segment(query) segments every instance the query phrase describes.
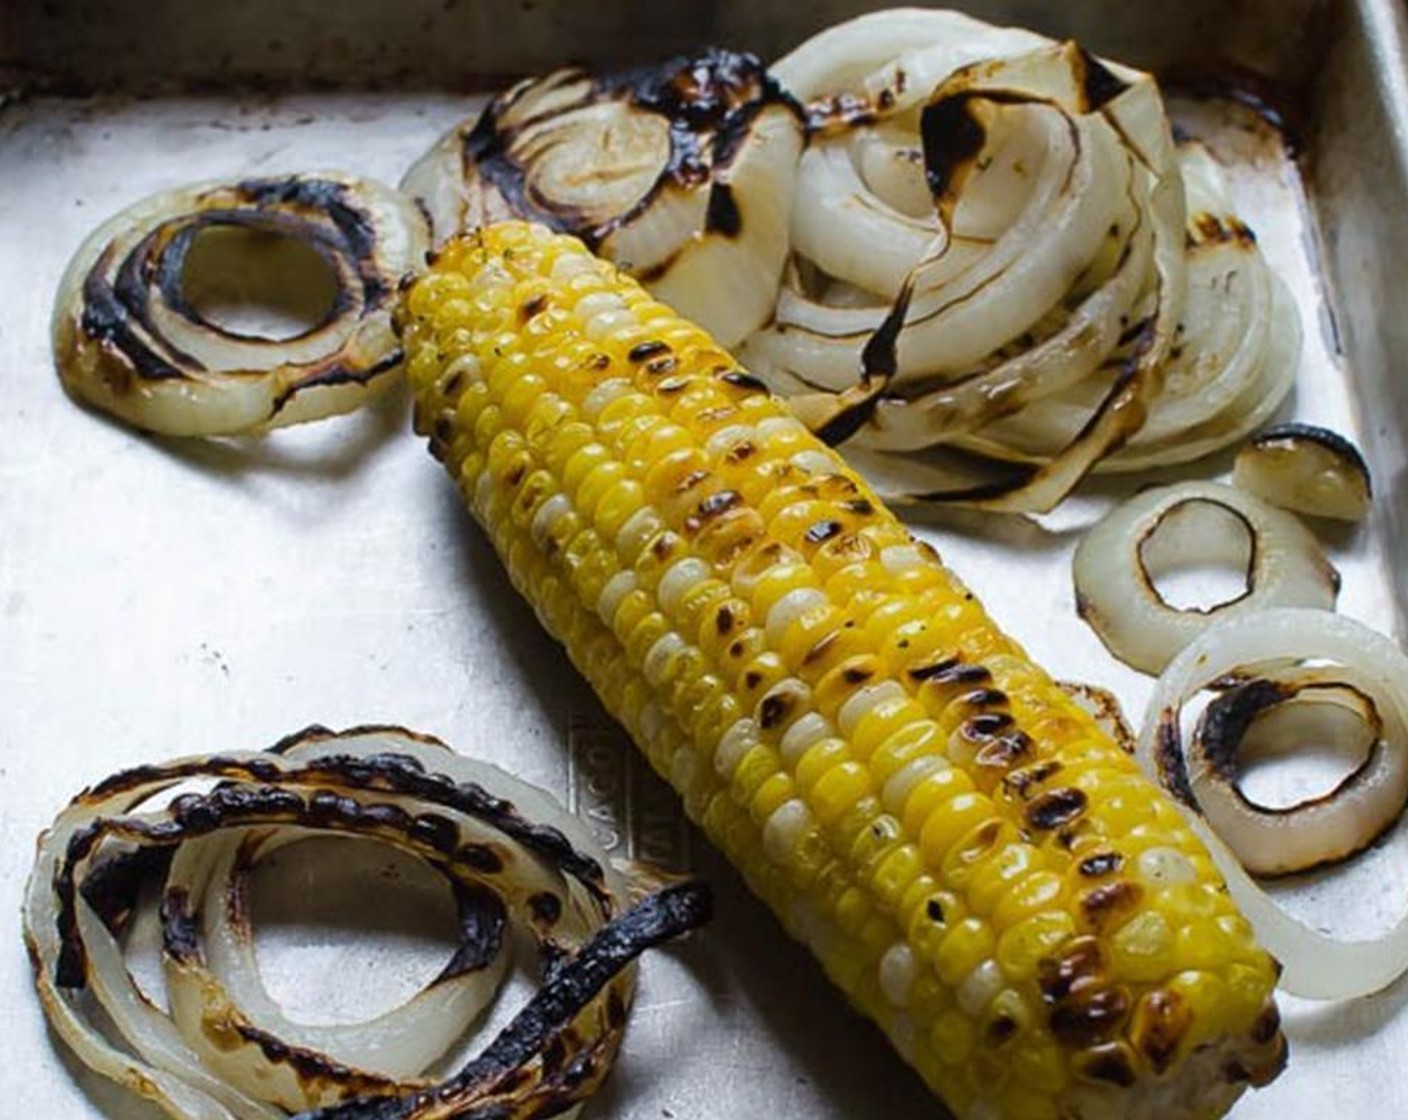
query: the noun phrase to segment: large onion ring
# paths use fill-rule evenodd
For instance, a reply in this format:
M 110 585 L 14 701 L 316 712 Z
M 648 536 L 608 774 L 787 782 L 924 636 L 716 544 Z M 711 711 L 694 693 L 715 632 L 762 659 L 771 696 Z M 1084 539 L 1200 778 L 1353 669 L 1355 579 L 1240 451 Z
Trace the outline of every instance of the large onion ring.
M 666 889 L 627 911 L 625 887 L 583 826 L 540 792 L 497 769 L 454 754 L 440 742 L 396 728 L 361 728 L 338 734 L 312 728 L 264 752 L 196 756 L 118 774 L 79 794 L 42 838 L 24 903 L 25 934 L 42 1003 L 55 1031 L 85 1064 L 185 1120 L 271 1120 L 293 1109 L 309 1118 L 402 1120 L 497 1107 L 516 1115 L 569 1115 L 603 1079 L 616 1052 L 635 983 L 630 963 L 640 951 L 705 919 L 708 895 L 694 883 Z M 365 1024 L 322 1028 L 293 1023 L 277 1011 L 258 978 L 246 920 L 238 915 L 240 867 L 263 851 L 314 833 L 364 836 L 420 859 L 450 882 L 460 907 L 463 944 L 441 976 L 409 1004 Z M 479 1057 L 441 1083 L 424 1075 L 483 1008 L 507 945 L 503 927 L 509 921 L 537 946 L 545 985 Z M 139 988 L 124 959 L 123 934 L 142 925 L 160 931 L 170 1015 Z M 143 917 L 141 883 L 164 874 L 158 923 Z M 181 792 L 191 781 L 213 782 L 208 792 Z
M 1183 762 L 1182 708 L 1198 693 L 1221 680 L 1246 675 L 1265 677 L 1274 665 L 1293 673 L 1313 668 L 1322 679 L 1333 678 L 1369 698 L 1382 717 L 1389 752 L 1397 756 L 1395 768 L 1403 771 L 1408 750 L 1408 658 L 1392 641 L 1357 622 L 1321 610 L 1275 609 L 1228 619 L 1200 635 L 1175 658 L 1156 685 L 1141 732 L 1137 755 L 1148 774 L 1176 790 L 1184 807 L 1197 803 L 1195 793 L 1178 775 Z M 1316 931 L 1285 912 L 1253 881 L 1208 822 L 1194 808 L 1186 812 L 1191 826 L 1209 847 L 1243 913 L 1255 927 L 1259 940 L 1285 966 L 1280 985 L 1292 994 L 1314 999 L 1347 999 L 1377 992 L 1408 969 L 1408 913 L 1385 935 L 1372 940 L 1344 941 Z
M 53 349 L 59 374 L 70 394 L 141 429 L 180 436 L 238 434 L 302 422 L 352 410 L 392 382 L 403 357 L 391 323 L 392 307 L 401 278 L 422 263 L 429 239 L 425 221 L 410 200 L 375 182 L 335 173 L 199 183 L 149 197 L 105 222 L 80 246 L 61 280 L 52 326 Z M 185 270 L 201 237 L 233 234 L 269 244 L 284 239 L 302 243 L 322 260 L 336 287 L 323 320 L 296 337 L 278 339 L 231 331 L 203 316 L 188 297 Z M 256 260 L 252 286 L 274 280 Z
M 1085 536 L 1076 549 L 1073 566 L 1077 610 L 1116 658 L 1145 673 L 1159 673 L 1191 640 L 1217 621 L 1273 607 L 1333 608 L 1340 579 L 1312 534 L 1294 517 L 1232 487 L 1210 482 L 1186 482 L 1147 490 L 1114 508 Z M 1178 609 L 1166 603 L 1154 583 L 1162 572 L 1196 562 L 1228 565 L 1246 562 L 1246 592 L 1232 600 L 1204 609 Z M 1230 516 L 1244 532 L 1197 531 L 1188 521 L 1216 509 Z
M 638 277 L 653 293 L 705 327 L 724 346 L 733 346 L 766 321 L 772 309 L 788 248 L 787 237 L 796 167 L 805 140 L 802 109 L 753 56 L 720 49 L 709 49 L 620 73 L 594 75 L 575 68 L 522 82 L 494 99 L 477 119 L 457 125 L 408 171 L 401 184 L 430 214 L 436 242 L 492 221 L 521 216 L 579 236 L 601 255 Z

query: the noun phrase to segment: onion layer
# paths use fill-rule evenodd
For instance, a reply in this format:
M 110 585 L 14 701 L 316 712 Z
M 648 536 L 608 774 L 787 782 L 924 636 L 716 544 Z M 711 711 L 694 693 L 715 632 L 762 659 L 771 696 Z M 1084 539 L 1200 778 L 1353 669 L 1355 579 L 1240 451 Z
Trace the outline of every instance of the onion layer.
M 1367 515 L 1373 498 L 1369 470 L 1359 450 L 1349 440 L 1325 428 L 1288 422 L 1257 433 L 1236 455 L 1233 483 L 1275 505 L 1304 514 L 1356 522 Z
M 1315 822 L 1328 852 L 1343 849 L 1336 831 L 1353 825 L 1356 812 L 1381 823 L 1382 805 L 1398 797 L 1408 771 L 1408 659 L 1391 640 L 1349 619 L 1319 610 L 1276 609 L 1230 619 L 1202 633 L 1175 658 L 1156 686 L 1140 735 L 1138 756 L 1145 769 L 1174 793 L 1187 810 L 1191 825 L 1209 847 L 1241 909 L 1255 928 L 1260 942 L 1285 965 L 1280 985 L 1291 994 L 1317 999 L 1345 999 L 1377 992 L 1408 969 L 1408 913 L 1385 935 L 1374 940 L 1343 941 L 1318 932 L 1285 912 L 1253 881 L 1226 844 L 1203 796 L 1218 784 L 1211 768 L 1185 753 L 1183 707 L 1201 691 L 1227 679 L 1285 681 L 1320 687 L 1335 684 L 1368 700 L 1382 722 L 1382 748 L 1370 753 L 1383 756 L 1360 770 L 1367 778 L 1346 783 L 1333 797 L 1348 800 L 1336 820 Z
M 712 48 L 622 73 L 594 75 L 574 68 L 521 83 L 494 99 L 476 121 L 458 124 L 409 170 L 402 185 L 431 215 L 436 243 L 491 221 L 520 216 L 575 235 L 643 281 L 652 292 L 709 330 L 723 346 L 733 346 L 768 319 L 787 252 L 787 237 L 796 167 L 805 137 L 801 109 L 753 56 Z
M 1215 622 L 1274 607 L 1332 608 L 1338 594 L 1339 574 L 1325 557 L 1316 539 L 1292 516 L 1234 488 L 1211 482 L 1188 482 L 1146 490 L 1112 510 L 1086 536 L 1076 549 L 1073 568 L 1077 610 L 1116 658 L 1146 673 L 1159 673 L 1179 651 Z M 1154 585 L 1160 574 L 1197 564 L 1246 565 L 1246 591 L 1236 598 L 1205 609 L 1176 609 L 1164 600 Z
M 377 183 L 335 173 L 196 184 L 145 199 L 106 222 L 79 247 L 61 282 L 51 331 L 58 372 L 70 394 L 141 429 L 180 436 L 248 433 L 350 411 L 393 381 L 403 356 L 391 325 L 392 306 L 401 277 L 421 264 L 428 242 L 425 220 L 407 198 Z M 315 325 L 283 339 L 220 325 L 201 310 L 191 267 L 204 256 L 223 286 L 237 283 L 256 296 L 269 291 L 302 301 L 321 283 L 329 289 Z
M 154 1102 L 171 1116 L 204 1120 L 272 1120 L 291 1111 L 323 1120 L 403 1120 L 485 1109 L 523 1117 L 569 1114 L 601 1083 L 616 1052 L 635 983 L 630 963 L 640 951 L 707 918 L 708 896 L 694 883 L 670 887 L 627 911 L 625 886 L 582 826 L 539 791 L 490 766 L 457 756 L 438 741 L 395 728 L 363 728 L 338 735 L 313 728 L 265 752 L 197 756 L 117 774 L 80 794 L 42 837 L 25 901 L 25 934 L 42 1003 L 55 1030 L 87 1066 Z M 362 836 L 419 858 L 446 880 L 459 907 L 462 943 L 441 974 L 407 1004 L 365 1023 L 320 1027 L 292 1022 L 276 1007 L 259 978 L 244 899 L 252 863 L 279 846 L 317 834 Z M 462 1070 L 437 1084 L 424 1070 L 447 1052 L 491 999 L 507 959 L 510 926 L 536 945 L 545 984 L 504 1031 Z M 160 937 L 169 1011 L 140 989 L 127 966 L 121 939 L 144 927 Z M 155 876 L 163 881 L 155 918 L 140 887 Z M 196 781 L 209 792 L 185 792 Z

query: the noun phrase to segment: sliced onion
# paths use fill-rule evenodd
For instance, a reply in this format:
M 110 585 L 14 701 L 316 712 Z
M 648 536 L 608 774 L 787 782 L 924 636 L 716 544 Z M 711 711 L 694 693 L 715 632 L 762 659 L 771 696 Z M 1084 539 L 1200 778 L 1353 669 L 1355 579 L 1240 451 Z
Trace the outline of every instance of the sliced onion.
M 101 225 L 79 248 L 61 280 L 52 326 L 53 348 L 60 377 L 70 394 L 139 428 L 172 435 L 223 435 L 258 431 L 350 411 L 393 382 L 403 357 L 390 320 L 401 277 L 420 265 L 429 240 L 425 221 L 411 201 L 377 183 L 336 173 L 199 183 L 145 199 Z M 253 296 L 280 291 L 293 298 L 326 285 L 320 320 L 290 337 L 273 337 L 260 325 L 236 330 L 216 322 L 202 309 L 198 282 L 203 270 L 218 273 L 220 286 L 240 287 Z M 199 258 L 208 260 L 210 269 L 191 271 Z
M 694 883 L 670 887 L 628 910 L 626 885 L 579 823 L 539 791 L 490 766 L 455 755 L 438 741 L 394 728 L 363 728 L 338 735 L 314 728 L 264 752 L 196 756 L 118 774 L 81 793 L 42 837 L 25 899 L 24 924 L 39 994 L 53 1028 L 87 1066 L 155 1103 L 171 1116 L 207 1120 L 269 1120 L 299 1109 L 326 1120 L 374 1115 L 404 1120 L 491 1108 L 553 1108 L 568 1116 L 600 1084 L 614 1057 L 633 991 L 632 959 L 644 949 L 705 919 L 708 895 Z M 413 855 L 445 878 L 460 905 L 462 944 L 441 975 L 408 1003 L 364 1023 L 319 1027 L 293 1022 L 270 999 L 258 974 L 247 915 L 240 905 L 252 862 L 285 844 L 317 834 L 361 836 Z M 481 1055 L 443 1082 L 426 1075 L 490 1001 L 509 954 L 508 922 L 536 945 L 546 983 Z M 139 988 L 127 965 L 121 938 L 140 929 L 160 932 L 169 1011 Z M 151 918 L 141 885 L 154 877 L 161 879 L 159 920 Z
M 1244 915 L 1253 924 L 1259 940 L 1285 966 L 1280 985 L 1290 993 L 1312 999 L 1349 999 L 1381 990 L 1408 969 L 1408 913 L 1379 939 L 1347 941 L 1327 936 L 1289 915 L 1252 880 L 1200 810 L 1208 782 L 1200 775 L 1198 788 L 1179 778 L 1186 766 L 1190 777 L 1204 773 L 1186 757 L 1182 727 L 1184 706 L 1203 690 L 1225 679 L 1295 678 L 1310 671 L 1321 685 L 1332 680 L 1369 699 L 1382 721 L 1386 768 L 1373 764 L 1374 781 L 1343 787 L 1352 807 L 1364 812 L 1383 786 L 1397 788 L 1408 761 L 1408 659 L 1391 640 L 1354 621 L 1321 610 L 1275 609 L 1228 619 L 1200 635 L 1175 658 L 1157 684 L 1141 732 L 1138 755 L 1145 770 L 1179 795 L 1193 828 L 1209 847 Z M 1327 846 L 1336 847 L 1336 837 L 1326 836 Z
M 1115 508 L 1090 531 L 1076 549 L 1073 570 L 1078 611 L 1117 659 L 1146 673 L 1159 673 L 1181 649 L 1215 622 L 1274 607 L 1334 607 L 1340 578 L 1311 533 L 1293 517 L 1234 488 L 1210 482 L 1187 482 L 1145 491 Z M 1246 564 L 1246 591 L 1234 599 L 1205 609 L 1176 609 L 1163 600 L 1154 584 L 1161 573 L 1195 564 L 1232 565 Z M 1222 524 L 1207 521 L 1208 514 L 1220 514 Z M 1227 532 L 1228 517 L 1236 524 Z
M 712 48 L 620 74 L 593 75 L 573 68 L 521 83 L 495 99 L 477 120 L 458 124 L 409 170 L 402 184 L 430 213 L 437 244 L 457 233 L 508 217 L 530 218 L 575 235 L 643 281 L 658 296 L 705 327 L 725 346 L 732 346 L 765 321 L 772 309 L 786 255 L 793 186 L 805 137 L 801 109 L 753 56 Z
M 1293 423 L 1271 427 L 1257 434 L 1237 453 L 1233 478 L 1235 485 L 1279 507 L 1310 515 L 1348 521 L 1360 521 L 1367 515 L 1373 498 L 1369 470 L 1359 450 L 1341 435 L 1320 427 Z

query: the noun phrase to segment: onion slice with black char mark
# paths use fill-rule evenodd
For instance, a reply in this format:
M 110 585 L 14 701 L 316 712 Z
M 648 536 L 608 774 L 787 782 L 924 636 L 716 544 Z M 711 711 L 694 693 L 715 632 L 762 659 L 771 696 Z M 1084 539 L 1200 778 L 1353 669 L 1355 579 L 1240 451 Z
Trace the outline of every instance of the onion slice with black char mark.
M 1260 431 L 1239 451 L 1234 464 L 1233 484 L 1275 505 L 1307 515 L 1349 521 L 1361 520 L 1367 515 L 1373 498 L 1369 470 L 1359 450 L 1347 438 L 1322 427 L 1290 422 Z
M 574 235 L 642 281 L 654 294 L 706 328 L 724 346 L 733 346 L 766 321 L 772 309 L 788 248 L 787 236 L 797 164 L 805 139 L 801 108 L 752 55 L 709 48 L 652 66 L 603 75 L 572 68 L 520 83 L 494 99 L 478 119 L 457 125 L 411 168 L 401 184 L 430 214 L 436 242 L 487 223 L 512 217 L 527 218 Z
M 1113 509 L 1086 535 L 1075 551 L 1073 570 L 1077 610 L 1115 657 L 1134 668 L 1153 675 L 1163 670 L 1181 649 L 1215 622 L 1274 607 L 1333 608 L 1340 580 L 1315 538 L 1295 517 L 1234 488 L 1211 482 L 1187 482 L 1146 490 Z M 1201 566 L 1245 567 L 1245 592 L 1228 601 L 1204 608 L 1176 609 L 1160 595 L 1155 582 L 1166 573 Z
M 693 882 L 669 887 L 629 908 L 625 885 L 582 825 L 539 791 L 493 767 L 454 754 L 439 741 L 385 726 L 334 733 L 312 728 L 267 751 L 197 756 L 117 774 L 80 794 L 43 836 L 26 895 L 23 925 L 41 1000 L 54 1030 L 86 1065 L 184 1120 L 273 1120 L 293 1110 L 309 1118 L 406 1120 L 451 1114 L 569 1115 L 602 1082 L 614 1058 L 634 989 L 633 959 L 643 950 L 708 918 L 708 894 Z M 276 848 L 318 834 L 363 837 L 416 857 L 444 878 L 458 907 L 462 943 L 440 975 L 407 1003 L 365 1023 L 316 1026 L 292 1021 L 271 1000 L 260 979 L 243 899 L 253 865 Z M 512 931 L 536 946 L 543 987 L 476 1059 L 441 1082 L 428 1075 L 491 1001 L 510 952 Z M 159 930 L 166 986 L 166 1008 L 133 979 L 122 942 L 139 928 Z M 141 888 L 153 879 L 161 884 L 157 899 Z
M 181 436 L 243 434 L 349 412 L 393 382 L 403 357 L 390 320 L 399 281 L 422 262 L 429 241 L 425 220 L 410 200 L 375 182 L 334 172 L 199 183 L 146 198 L 104 223 L 79 248 L 61 280 L 52 325 L 52 342 L 60 379 L 73 396 L 142 430 Z M 228 302 L 247 305 L 265 302 L 294 322 L 223 325 L 211 307 Z
M 1158 681 L 1141 730 L 1138 757 L 1145 770 L 1173 794 L 1212 853 L 1244 915 L 1251 921 L 1262 944 L 1284 964 L 1281 986 L 1292 994 L 1314 999 L 1346 999 L 1374 993 L 1408 970 L 1408 913 L 1380 938 L 1347 942 L 1319 932 L 1287 913 L 1252 879 L 1231 845 L 1272 871 L 1286 870 L 1272 848 L 1293 841 L 1297 865 L 1339 858 L 1370 843 L 1401 813 L 1408 786 L 1408 658 L 1395 643 L 1361 624 L 1323 610 L 1275 609 L 1229 619 L 1205 631 L 1178 655 Z M 1259 809 L 1235 791 L 1227 753 L 1242 727 L 1209 728 L 1210 723 L 1247 724 L 1273 701 L 1312 693 L 1365 720 L 1373 741 L 1361 766 L 1327 797 L 1280 812 Z M 1203 712 L 1200 747 L 1185 735 L 1185 707 L 1203 691 L 1232 681 L 1247 691 L 1221 700 L 1222 709 Z M 1286 735 L 1303 716 L 1290 705 L 1277 735 Z

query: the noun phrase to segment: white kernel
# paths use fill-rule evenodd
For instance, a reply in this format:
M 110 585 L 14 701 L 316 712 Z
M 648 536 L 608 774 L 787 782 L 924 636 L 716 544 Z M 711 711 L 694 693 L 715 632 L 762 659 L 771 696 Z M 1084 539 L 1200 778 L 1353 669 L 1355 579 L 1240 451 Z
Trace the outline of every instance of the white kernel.
M 659 704 L 654 701 L 649 701 L 643 706 L 639 717 L 640 729 L 642 737 L 648 745 L 655 743 L 664 731 L 665 727 L 665 716 Z
M 640 325 L 632 312 L 623 309 L 600 312 L 585 322 L 584 335 L 593 341 L 602 341 L 624 328 Z
M 798 845 L 813 825 L 812 813 L 801 800 L 793 798 L 780 805 L 768 818 L 763 827 L 762 838 L 765 851 L 769 859 L 778 864 L 785 864 L 790 862 Z
M 625 305 L 620 295 L 613 291 L 599 291 L 587 295 L 578 300 L 573 309 L 576 315 L 585 323 L 600 314 L 624 310 Z
M 917 1028 L 911 1015 L 903 1013 L 893 1015 L 886 1031 L 895 1049 L 905 1061 L 912 1062 L 915 1054 L 917 1035 Z
M 933 773 L 950 768 L 950 763 L 945 759 L 935 756 L 926 756 L 911 760 L 890 776 L 883 787 L 881 794 L 882 802 L 887 812 L 900 816 L 909 794 L 922 779 Z
M 671 671 L 677 657 L 690 647 L 678 633 L 671 631 L 664 634 L 653 643 L 644 658 L 642 671 L 648 682 L 656 688 L 662 687 L 669 679 Z
M 985 1009 L 1004 987 L 1005 980 L 1000 968 L 995 960 L 989 959 L 976 966 L 959 985 L 956 992 L 956 1001 L 960 1009 L 965 1015 L 975 1018 Z
M 682 795 L 691 789 L 700 769 L 699 760 L 694 750 L 687 748 L 682 748 L 675 753 L 670 764 L 670 779 L 672 784 Z
M 595 271 L 598 267 L 593 259 L 577 253 L 566 252 L 559 255 L 554 261 L 550 275 L 554 281 L 561 283 L 580 275 Z
M 540 505 L 534 515 L 530 524 L 530 535 L 534 542 L 540 549 L 545 548 L 550 538 L 553 526 L 557 520 L 572 513 L 572 504 L 566 495 L 559 492 L 551 496 Z
M 766 639 L 770 645 L 777 645 L 788 627 L 807 612 L 825 605 L 828 601 L 824 592 L 814 588 L 799 588 L 785 594 L 774 603 L 768 612 L 765 629 Z
M 493 480 L 491 476 L 491 472 L 486 469 L 480 475 L 475 485 L 473 503 L 475 511 L 484 519 L 493 490 Z
M 671 565 L 661 577 L 656 591 L 660 607 L 667 616 L 674 616 L 686 592 L 710 578 L 713 571 L 707 562 L 697 557 L 686 557 Z
M 844 465 L 840 458 L 832 453 L 816 449 L 808 449 L 795 453 L 790 460 L 793 465 L 810 474 L 828 475 L 841 473 Z
M 834 729 L 829 720 L 818 712 L 810 711 L 802 715 L 791 723 L 782 737 L 779 746 L 781 757 L 787 765 L 793 766 L 809 748 L 818 742 L 834 734 Z
M 751 425 L 734 424 L 719 429 L 706 441 L 705 450 L 716 456 L 720 456 L 739 443 L 746 441 L 757 441 L 758 431 Z
M 1163 885 L 1193 882 L 1197 877 L 1195 868 L 1183 853 L 1172 847 L 1157 847 L 1148 849 L 1138 856 L 1137 867 L 1139 877 L 1149 883 Z
M 764 442 L 769 442 L 780 435 L 791 432 L 807 432 L 805 426 L 792 416 L 778 416 L 761 420 L 757 425 L 757 430 L 760 437 Z
M 850 738 L 862 718 L 871 711 L 874 706 L 885 700 L 894 699 L 901 699 L 908 695 L 903 686 L 894 680 L 886 680 L 858 689 L 841 707 L 837 716 L 837 723 L 844 737 Z
M 636 573 L 629 569 L 624 569 L 617 572 L 607 581 L 598 598 L 597 609 L 598 615 L 609 627 L 612 623 L 615 615 L 625 597 L 637 587 Z
M 745 717 L 736 721 L 720 738 L 715 750 L 714 761 L 715 770 L 723 778 L 730 780 L 741 759 L 759 742 L 756 723 L 753 719 Z
M 893 545 L 882 549 L 880 555 L 881 563 L 889 573 L 897 575 L 909 570 L 924 567 L 928 562 L 922 550 L 915 543 L 906 545 Z
M 629 380 L 622 378 L 612 378 L 598 384 L 587 394 L 582 403 L 581 414 L 588 423 L 595 423 L 601 413 L 610 402 L 634 390 Z
M 903 1008 L 908 1006 L 910 995 L 918 974 L 918 963 L 911 948 L 903 942 L 897 942 L 888 949 L 881 959 L 879 967 L 879 985 L 886 999 L 895 1007 Z
M 639 509 L 627 519 L 618 531 L 614 543 L 622 562 L 626 564 L 634 564 L 641 551 L 646 545 L 664 526 L 664 521 L 653 507 L 646 506 Z

